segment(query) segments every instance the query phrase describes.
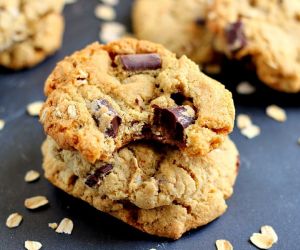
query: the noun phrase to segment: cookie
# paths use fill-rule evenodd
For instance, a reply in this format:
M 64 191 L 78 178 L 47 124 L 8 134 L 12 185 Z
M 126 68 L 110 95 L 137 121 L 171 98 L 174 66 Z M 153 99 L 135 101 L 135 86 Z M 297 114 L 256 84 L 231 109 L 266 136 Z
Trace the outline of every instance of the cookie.
M 234 107 L 231 94 L 224 86 L 200 72 L 198 66 L 185 56 L 177 59 L 175 55 L 158 44 L 132 39 L 123 39 L 106 45 L 95 43 L 65 59 L 58 64 L 46 82 L 45 87 L 47 99 L 41 111 L 40 119 L 45 131 L 49 135 L 64 149 L 75 149 L 86 159 L 92 163 L 98 160 L 106 160 L 110 158 L 113 152 L 133 141 L 143 139 L 154 140 L 176 146 L 190 155 L 204 155 L 220 145 L 228 133 L 232 131 L 234 120 Z
M 228 58 L 237 60 L 250 59 L 254 65 L 258 76 L 262 82 L 275 89 L 286 92 L 300 92 L 300 42 L 299 38 L 300 34 L 300 2 L 297 0 L 284 0 L 280 1 L 274 0 L 214 0 L 210 10 L 208 22 L 209 29 L 214 33 L 214 46 L 216 50 L 226 55 Z
M 59 49 L 61 45 L 64 26 L 63 16 L 61 14 L 64 2 L 63 0 L 43 0 L 45 1 L 33 0 L 29 1 L 23 0 L 0 0 L 0 66 L 2 66 L 16 70 L 34 66 Z
M 135 0 L 132 14 L 133 20 L 133 26 L 135 34 L 138 38 L 160 43 L 180 56 L 182 55 L 186 55 L 197 63 L 204 64 L 208 64 L 213 62 L 217 56 L 212 45 L 212 35 L 207 29 L 205 24 L 206 20 L 206 14 L 208 7 L 208 0 L 202 0 Z
M 44 159 L 43 166 L 46 178 L 56 186 L 68 193 L 87 202 L 99 210 L 107 213 L 144 232 L 155 235 L 175 239 L 180 238 L 184 232 L 206 224 L 220 216 L 226 211 L 227 207 L 225 200 L 232 195 L 234 182 L 238 172 L 239 162 L 238 152 L 234 144 L 228 139 L 217 149 L 202 157 L 191 157 L 173 148 L 141 143 L 131 144 L 114 154 L 114 159 L 109 163 L 98 162 L 92 165 L 86 161 L 76 152 L 61 149 L 49 136 L 42 146 Z

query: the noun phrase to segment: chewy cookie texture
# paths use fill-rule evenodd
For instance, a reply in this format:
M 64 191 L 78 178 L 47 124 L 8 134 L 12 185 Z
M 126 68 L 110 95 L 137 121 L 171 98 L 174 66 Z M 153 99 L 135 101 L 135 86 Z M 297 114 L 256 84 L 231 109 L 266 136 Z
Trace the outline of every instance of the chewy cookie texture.
M 111 215 L 140 230 L 151 234 L 174 239 L 180 238 L 184 232 L 206 224 L 225 213 L 227 206 L 224 200 L 230 197 L 233 191 L 233 186 L 238 172 L 239 162 L 238 152 L 233 143 L 227 137 L 220 148 L 214 150 L 205 156 L 201 157 L 191 157 L 174 148 L 143 143 L 131 144 L 114 153 L 110 163 L 98 161 L 94 164 L 91 164 L 81 157 L 79 152 L 61 149 L 49 136 L 42 146 L 44 159 L 43 166 L 46 178 L 56 186 L 68 193 L 87 202 L 96 208 Z
M 291 93 L 300 91 L 300 78 L 299 74 L 300 66 L 300 47 L 299 43 L 300 25 L 300 4 L 298 0 L 214 0 L 210 1 L 204 0 L 192 0 L 188 1 L 180 0 L 136 0 L 134 5 L 133 16 L 134 29 L 138 38 L 162 43 L 176 53 L 189 55 L 197 62 L 204 65 L 208 63 L 219 64 L 221 57 L 239 61 L 246 64 L 250 61 L 253 65 L 260 80 L 267 85 L 277 90 Z
M 24 68 L 28 68 L 34 66 L 59 49 L 61 45 L 64 26 L 64 21 L 61 12 L 64 4 L 64 0 L 29 0 L 0 0 L 0 66 L 2 66 L 16 70 Z
M 235 112 L 231 94 L 224 86 L 201 73 L 197 65 L 184 56 L 177 59 L 175 55 L 159 45 L 145 41 L 141 41 L 133 39 L 124 39 L 105 45 L 95 43 L 63 60 L 56 67 L 46 82 L 45 89 L 47 100 L 41 111 L 40 119 L 47 134 L 51 136 L 62 149 L 76 149 L 89 163 L 94 163 L 98 160 L 109 160 L 112 154 L 130 142 L 141 139 L 154 140 L 175 146 L 189 155 L 205 155 L 213 149 L 218 147 L 232 130 Z

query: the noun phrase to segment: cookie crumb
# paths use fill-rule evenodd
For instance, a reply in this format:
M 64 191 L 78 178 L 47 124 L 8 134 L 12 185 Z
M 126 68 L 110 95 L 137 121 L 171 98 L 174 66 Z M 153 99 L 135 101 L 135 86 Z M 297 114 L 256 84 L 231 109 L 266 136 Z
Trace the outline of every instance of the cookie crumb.
M 5 121 L 1 119 L 0 120 L 0 131 L 4 128 L 5 124 Z
M 29 115 L 34 116 L 38 116 L 41 109 L 44 103 L 45 102 L 40 101 L 36 101 L 36 102 L 31 103 L 27 105 L 27 111 Z
M 109 5 L 114 6 L 119 4 L 119 0 L 101 0 L 103 3 Z
M 103 24 L 102 25 L 101 30 L 99 36 L 100 39 L 105 43 L 121 38 L 126 32 L 126 28 L 123 24 L 116 22 L 108 22 Z
M 251 237 L 250 236 L 250 241 L 257 247 L 261 249 L 269 249 L 273 246 L 274 242 L 274 241 L 273 237 L 267 234 L 257 233 L 253 233 Z
M 244 81 L 242 82 L 240 82 L 236 88 L 237 93 L 243 95 L 248 95 L 253 94 L 256 90 L 256 88 L 248 82 Z
M 279 122 L 283 122 L 287 120 L 287 118 L 285 110 L 276 105 L 271 105 L 266 108 L 266 114 L 271 118 Z
M 39 179 L 40 175 L 37 171 L 33 170 L 31 170 L 27 172 L 24 178 L 25 181 L 28 182 L 32 182 L 38 179 Z
M 6 226 L 9 228 L 14 228 L 19 226 L 23 218 L 22 215 L 21 215 L 17 213 L 13 213 L 10 215 L 9 216 L 6 221 Z
M 29 240 L 25 241 L 25 248 L 28 250 L 37 250 L 41 249 L 42 245 L 41 243 L 37 241 L 32 241 Z
M 69 105 L 67 109 L 68 115 L 71 117 L 69 118 L 75 119 L 77 115 L 76 108 L 76 106 L 74 105 Z
M 96 7 L 94 12 L 96 17 L 103 20 L 110 21 L 114 20 L 116 17 L 116 13 L 114 9 L 110 6 L 105 5 L 101 4 L 98 4 Z
M 274 243 L 277 243 L 278 241 L 278 237 L 275 231 L 272 226 L 266 225 L 265 225 L 261 227 L 261 233 L 266 235 L 270 235 L 273 239 Z
M 243 129 L 247 127 L 252 125 L 252 122 L 250 116 L 245 114 L 239 114 L 237 117 L 237 126 L 239 129 Z
M 248 139 L 252 139 L 260 134 L 260 127 L 256 126 L 258 125 L 251 124 L 251 125 L 241 130 L 241 134 L 248 138 Z
M 25 200 L 24 204 L 26 208 L 31 209 L 36 209 L 41 207 L 44 206 L 49 203 L 49 202 L 45 196 L 34 196 L 36 197 L 32 197 Z
M 220 239 L 218 240 L 217 240 L 215 244 L 216 244 L 217 250 L 233 250 L 233 246 L 232 245 L 228 240 Z
M 48 223 L 48 227 L 49 227 L 54 230 L 58 227 L 58 224 L 56 223 Z
M 59 233 L 70 234 L 72 233 L 73 228 L 73 224 L 72 220 L 68 219 L 69 218 L 64 218 L 60 223 L 55 232 Z

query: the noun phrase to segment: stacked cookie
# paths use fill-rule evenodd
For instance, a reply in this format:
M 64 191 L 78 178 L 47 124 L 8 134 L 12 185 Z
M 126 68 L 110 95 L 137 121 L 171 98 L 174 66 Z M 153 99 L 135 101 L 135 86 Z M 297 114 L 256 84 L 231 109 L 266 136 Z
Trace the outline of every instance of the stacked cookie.
M 227 136 L 233 129 L 234 117 L 234 107 L 231 95 L 222 85 L 201 73 L 197 65 L 185 56 L 177 59 L 175 55 L 159 45 L 145 41 L 130 39 L 124 39 L 105 45 L 95 43 L 63 60 L 56 67 L 46 82 L 45 87 L 46 101 L 40 113 L 40 120 L 48 136 L 42 147 L 45 175 L 53 184 L 70 194 L 83 200 L 100 210 L 108 213 L 141 230 L 150 234 L 177 239 L 186 231 L 208 223 L 224 213 L 226 209 L 225 200 L 231 196 L 239 164 L 237 149 Z
M 133 15 L 135 33 L 140 38 L 161 43 L 180 55 L 185 54 L 204 66 L 208 64 L 219 64 L 222 58 L 237 60 L 243 64 L 252 63 L 260 80 L 272 88 L 286 92 L 300 92 L 300 86 L 300 45 L 299 41 L 300 27 L 300 2 L 296 0 L 214 0 L 210 1 L 206 0 L 136 0 Z
M 14 70 L 31 67 L 37 64 L 60 48 L 62 40 L 64 25 L 64 21 L 61 12 L 64 4 L 64 0 L 29 0 L 0 0 L 0 65 Z

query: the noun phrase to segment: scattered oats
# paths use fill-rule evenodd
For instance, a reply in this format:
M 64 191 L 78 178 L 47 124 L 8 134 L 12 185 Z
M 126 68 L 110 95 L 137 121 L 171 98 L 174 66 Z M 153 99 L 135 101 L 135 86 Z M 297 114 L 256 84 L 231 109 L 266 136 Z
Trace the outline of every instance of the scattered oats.
M 81 69 L 80 68 L 76 77 L 76 80 L 79 85 L 83 85 L 88 83 L 88 80 L 87 79 L 89 76 L 88 72 L 85 71 Z
M 73 229 L 73 224 L 72 220 L 68 219 L 69 218 L 64 218 L 60 223 L 55 232 L 60 233 L 71 234 Z
M 32 197 L 25 200 L 24 204 L 26 208 L 31 209 L 36 209 L 45 205 L 49 203 L 49 202 L 45 196 L 34 196 L 36 197 Z
M 205 66 L 205 71 L 210 74 L 218 74 L 221 72 L 221 68 L 220 65 L 216 64 L 213 64 Z
M 251 139 L 259 135 L 260 133 L 260 127 L 256 126 L 258 125 L 251 124 L 251 125 L 241 130 L 242 135 L 246 136 L 249 139 Z
M 254 232 L 250 238 L 250 241 L 257 247 L 261 249 L 270 249 L 274 243 L 274 241 L 273 237 L 267 234 L 255 233 Z
M 276 243 L 278 242 L 278 237 L 275 231 L 272 227 L 268 225 L 265 225 L 261 227 L 261 232 L 262 234 L 271 236 L 273 238 L 273 242 Z
M 232 245 L 229 241 L 222 239 L 218 240 L 217 240 L 215 244 L 216 244 L 217 250 L 233 250 L 233 246 Z
M 67 4 L 72 4 L 77 2 L 77 0 L 64 0 L 64 3 Z
M 2 130 L 3 129 L 5 125 L 5 121 L 1 119 L 0 120 L 0 130 Z
M 32 103 L 31 102 L 28 106 L 27 104 L 27 112 L 30 114 L 28 115 L 34 116 L 38 116 L 41 109 L 43 105 L 43 102 L 41 101 L 37 101 Z
M 283 122 L 286 121 L 287 118 L 285 110 L 284 110 L 281 108 L 275 105 L 271 105 L 266 108 L 266 114 L 271 118 L 279 122 Z
M 58 227 L 58 224 L 56 223 L 48 223 L 48 226 L 54 230 Z
M 116 40 L 122 37 L 126 32 L 126 28 L 123 24 L 116 22 L 108 22 L 103 24 L 102 25 L 101 30 L 99 36 L 102 42 L 103 41 L 105 43 L 110 42 L 114 40 Z
M 6 226 L 9 228 L 14 228 L 19 226 L 23 218 L 22 215 L 21 215 L 17 213 L 13 213 L 10 215 L 9 216 L 6 221 Z
M 67 111 L 70 117 L 70 118 L 75 119 L 77 115 L 76 108 L 76 106 L 72 104 L 73 105 L 69 105 Z
M 42 245 L 40 242 L 35 241 L 31 241 L 27 240 L 26 242 L 25 240 L 25 248 L 28 250 L 37 250 L 41 249 Z
M 37 171 L 33 170 L 31 170 L 27 172 L 24 179 L 25 179 L 26 182 L 32 182 L 36 180 L 40 177 L 40 175 Z
M 247 127 L 252 125 L 252 122 L 250 116 L 249 116 L 245 114 L 239 114 L 237 117 L 237 126 L 239 129 L 243 129 Z
M 96 17 L 100 19 L 106 20 L 107 21 L 111 21 L 115 19 L 116 18 L 116 14 L 115 10 L 111 7 L 106 5 L 98 4 L 96 7 L 94 12 Z
M 109 5 L 114 6 L 118 4 L 119 4 L 119 0 L 101 0 L 103 3 Z
M 256 90 L 255 87 L 248 82 L 244 81 L 246 82 L 243 82 L 239 83 L 236 89 L 236 90 L 238 94 L 247 95 L 253 94 Z

